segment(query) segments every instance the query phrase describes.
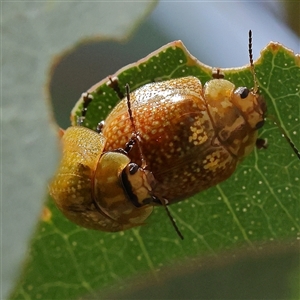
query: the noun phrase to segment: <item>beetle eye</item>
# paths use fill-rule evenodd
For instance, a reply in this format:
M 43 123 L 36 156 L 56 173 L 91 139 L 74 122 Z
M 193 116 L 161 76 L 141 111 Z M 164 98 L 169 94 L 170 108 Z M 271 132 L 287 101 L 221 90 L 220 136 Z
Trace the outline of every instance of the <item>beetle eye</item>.
M 132 175 L 136 173 L 138 171 L 139 167 L 138 165 L 134 163 L 130 163 L 129 166 L 129 173 Z
M 245 87 L 241 87 L 239 88 L 238 88 L 236 92 L 239 94 L 241 99 L 245 99 L 248 95 L 250 91 L 249 90 L 249 89 Z
M 257 129 L 261 129 L 259 128 L 263 127 L 264 123 L 264 120 L 263 120 L 259 122 L 258 122 L 255 127 Z

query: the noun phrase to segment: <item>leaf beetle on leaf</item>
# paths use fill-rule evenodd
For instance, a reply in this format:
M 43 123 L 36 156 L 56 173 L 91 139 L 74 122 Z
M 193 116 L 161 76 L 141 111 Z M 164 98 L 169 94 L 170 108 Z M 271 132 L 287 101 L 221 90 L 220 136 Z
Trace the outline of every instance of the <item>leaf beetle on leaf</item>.
M 63 157 L 58 171 L 50 185 L 50 193 L 59 209 L 74 223 L 87 228 L 110 232 L 123 230 L 142 225 L 151 213 L 156 204 L 164 207 L 178 235 L 183 238 L 167 207 L 168 205 L 182 200 L 218 184 L 231 176 L 240 162 L 251 153 L 255 147 L 266 148 L 266 142 L 258 137 L 258 130 L 263 126 L 266 115 L 266 104 L 263 98 L 259 95 L 252 56 L 252 35 L 249 31 L 249 49 L 250 65 L 254 80 L 254 87 L 250 89 L 246 87 L 237 87 L 231 82 L 225 79 L 219 69 L 213 74 L 213 78 L 203 85 L 198 78 L 190 76 L 146 84 L 130 93 L 128 84 L 126 87 L 126 97 L 122 97 L 117 80 L 110 78 L 110 86 L 122 99 L 103 122 L 99 123 L 96 132 L 82 126 L 89 103 L 93 100 L 91 94 L 85 93 L 82 98 L 83 104 L 82 115 L 78 120 L 78 126 L 73 126 L 67 129 L 62 138 Z M 299 158 L 299 152 L 285 133 L 286 138 Z

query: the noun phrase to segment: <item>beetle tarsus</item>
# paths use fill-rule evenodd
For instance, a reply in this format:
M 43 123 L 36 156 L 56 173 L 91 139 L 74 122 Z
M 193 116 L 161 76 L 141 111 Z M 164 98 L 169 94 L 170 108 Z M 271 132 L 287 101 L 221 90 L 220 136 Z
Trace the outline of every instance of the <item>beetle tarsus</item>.
M 114 90 L 117 94 L 119 98 L 119 99 L 123 99 L 124 98 L 124 94 L 121 91 L 119 85 L 118 79 L 117 77 L 113 77 L 109 76 L 108 79 L 109 79 L 109 83 L 107 83 L 108 86 Z
M 105 123 L 106 122 L 102 121 L 97 124 L 97 128 L 96 129 L 97 133 L 101 133 Z
M 77 125 L 81 127 L 85 119 L 87 110 L 89 105 L 93 99 L 93 96 L 88 92 L 86 92 L 82 94 L 83 102 L 83 107 L 81 112 L 81 116 L 77 118 Z
M 256 148 L 259 149 L 267 149 L 268 146 L 267 139 L 258 138 L 256 141 Z

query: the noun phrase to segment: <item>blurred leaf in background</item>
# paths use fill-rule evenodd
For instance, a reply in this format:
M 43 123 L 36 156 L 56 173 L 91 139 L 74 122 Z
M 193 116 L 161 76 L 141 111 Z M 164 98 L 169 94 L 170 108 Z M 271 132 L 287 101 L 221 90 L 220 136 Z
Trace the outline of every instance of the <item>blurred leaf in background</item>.
M 27 248 L 29 239 L 37 223 L 47 191 L 47 182 L 54 173 L 58 159 L 58 153 L 57 128 L 48 122 L 52 118 L 50 103 L 45 101 L 50 99 L 45 87 L 49 79 L 47 77 L 51 63 L 55 56 L 72 47 L 81 40 L 96 36 L 103 39 L 112 38 L 119 40 L 126 38 L 153 7 L 155 2 L 144 2 L 136 3 L 122 2 L 118 3 L 118 8 L 122 13 L 122 17 L 112 18 L 115 13 L 116 6 L 106 2 L 89 3 L 69 2 L 8 2 L 1 2 L 2 64 L 1 68 L 2 80 L 1 125 L 3 178 L 1 192 L 1 235 L 2 261 L 1 273 L 2 287 L 1 294 L 6 295 L 20 273 L 19 268 Z

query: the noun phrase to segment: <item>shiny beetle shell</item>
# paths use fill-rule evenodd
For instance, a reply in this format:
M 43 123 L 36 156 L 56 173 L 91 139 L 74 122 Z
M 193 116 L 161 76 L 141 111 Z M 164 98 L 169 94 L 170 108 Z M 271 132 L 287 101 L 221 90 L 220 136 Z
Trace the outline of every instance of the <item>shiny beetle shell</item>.
M 126 154 L 115 151 L 103 152 L 105 146 L 106 140 L 103 135 L 83 127 L 75 126 L 67 129 L 62 138 L 62 144 L 63 152 L 61 162 L 56 175 L 50 185 L 50 193 L 59 209 L 63 212 L 66 217 L 78 225 L 88 228 L 104 231 L 119 231 L 143 224 L 144 220 L 150 215 L 153 209 L 151 205 L 141 205 L 144 201 L 148 202 L 152 198 L 151 193 L 151 186 L 153 179 L 152 174 L 135 165 L 130 163 L 130 159 Z
M 153 194 L 158 194 L 167 199 L 169 203 L 177 202 L 217 184 L 229 178 L 235 170 L 237 166 L 254 148 L 257 138 L 257 129 L 263 126 L 266 107 L 264 101 L 255 92 L 243 87 L 235 88 L 234 84 L 224 79 L 212 79 L 202 86 L 200 80 L 194 77 L 184 77 L 167 81 L 147 84 L 131 93 L 130 98 L 135 125 L 140 135 L 140 143 L 147 165 L 147 169 L 151 171 L 158 183 Z M 132 126 L 128 117 L 126 99 L 123 99 L 108 116 L 102 131 L 107 140 L 104 148 L 105 152 L 120 147 L 129 139 L 132 133 Z M 128 154 L 134 163 L 140 164 L 138 152 L 136 148 Z

